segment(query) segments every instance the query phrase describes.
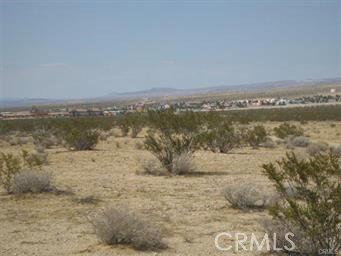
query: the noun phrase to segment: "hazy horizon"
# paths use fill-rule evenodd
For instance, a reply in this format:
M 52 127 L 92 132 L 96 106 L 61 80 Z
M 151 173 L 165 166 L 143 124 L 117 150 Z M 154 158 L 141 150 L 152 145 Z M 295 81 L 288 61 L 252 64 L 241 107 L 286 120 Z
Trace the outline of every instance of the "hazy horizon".
M 161 1 L 118 1 L 114 2 L 102 1 L 0 1 L 0 63 L 1 67 L 0 97 L 19 98 L 87 98 L 101 96 L 111 93 L 131 92 L 163 87 L 179 89 L 186 89 L 215 86 L 244 84 L 284 80 L 302 80 L 341 77 L 341 1 L 225 1 L 175 2 Z

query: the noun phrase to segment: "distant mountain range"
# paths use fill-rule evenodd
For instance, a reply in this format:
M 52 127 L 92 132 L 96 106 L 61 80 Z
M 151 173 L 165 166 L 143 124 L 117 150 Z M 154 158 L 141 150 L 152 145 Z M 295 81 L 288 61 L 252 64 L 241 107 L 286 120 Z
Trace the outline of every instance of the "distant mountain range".
M 255 91 L 261 91 L 279 88 L 289 88 L 303 86 L 316 86 L 326 84 L 341 84 L 341 78 L 331 78 L 327 79 L 310 79 L 301 81 L 291 80 L 276 81 L 257 83 L 235 85 L 225 86 L 226 85 L 212 87 L 188 89 L 162 88 L 154 88 L 146 90 L 132 92 L 118 93 L 111 93 L 101 97 L 82 99 L 69 100 L 63 99 L 28 98 L 0 98 L 0 107 L 4 108 L 6 107 L 27 106 L 36 105 L 59 104 L 85 103 L 90 102 L 98 102 L 112 100 L 124 100 L 137 99 L 149 97 L 153 98 L 160 97 L 169 97 L 197 95 L 201 94 L 216 93 L 241 92 L 246 91 L 250 92 Z
M 188 89 L 161 88 L 154 88 L 147 90 L 123 93 L 112 93 L 99 98 L 103 99 L 134 99 L 146 97 L 178 96 L 184 96 L 200 94 L 215 93 L 219 93 L 241 91 L 260 91 L 269 89 L 282 88 L 288 88 L 302 86 L 311 86 L 325 84 L 337 84 L 341 83 L 341 78 L 331 78 L 329 79 L 311 79 L 302 81 L 290 80 L 276 81 L 257 83 L 248 84 L 232 85 L 226 86 L 224 85 L 220 86 L 200 88 Z

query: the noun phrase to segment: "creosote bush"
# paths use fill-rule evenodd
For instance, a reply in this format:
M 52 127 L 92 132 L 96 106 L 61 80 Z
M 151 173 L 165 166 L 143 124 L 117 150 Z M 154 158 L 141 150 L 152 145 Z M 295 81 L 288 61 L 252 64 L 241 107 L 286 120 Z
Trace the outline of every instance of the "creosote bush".
M 260 146 L 262 142 L 263 143 L 266 142 L 267 136 L 267 132 L 264 126 L 260 125 L 256 125 L 258 126 L 254 126 L 252 129 L 247 130 L 246 134 L 245 139 L 248 144 L 254 148 L 256 148 Z
M 205 131 L 201 132 L 197 139 L 199 146 L 200 144 L 203 148 L 211 150 L 213 152 L 225 153 L 229 153 L 232 149 L 241 145 L 242 138 L 242 134 L 237 132 L 234 126 L 229 122 L 225 122 L 214 126 L 210 127 Z
M 174 162 L 180 155 L 193 153 L 196 149 L 196 139 L 200 122 L 196 118 L 197 116 L 193 113 L 189 112 L 182 115 L 178 115 L 173 112 L 173 110 L 165 110 L 167 111 L 153 112 L 148 112 L 149 116 L 148 116 L 151 127 L 144 142 L 145 148 L 153 154 L 160 162 L 165 169 L 170 173 L 176 174 L 172 168 L 175 167 Z
M 13 180 L 15 176 L 27 168 L 32 169 L 40 169 L 43 162 L 35 156 L 31 155 L 26 150 L 22 150 L 21 154 L 17 155 L 10 153 L 6 153 L 0 152 L 0 183 L 8 193 L 13 193 Z
M 299 159 L 294 153 L 287 153 L 286 157 L 275 163 L 263 164 L 264 174 L 272 181 L 280 197 L 278 203 L 270 209 L 270 214 L 273 216 L 274 222 L 278 223 L 284 227 L 297 227 L 299 231 L 310 246 L 307 248 L 298 243 L 295 252 L 300 255 L 320 255 L 321 251 L 328 251 L 332 255 L 336 255 L 340 249 L 341 243 L 341 220 L 340 216 L 341 208 L 341 157 L 331 151 L 317 154 L 311 157 Z M 297 199 L 288 194 L 288 185 L 300 195 Z
M 273 129 L 276 136 L 282 139 L 284 139 L 290 135 L 295 136 L 302 136 L 304 133 L 303 129 L 294 125 L 292 125 L 288 123 L 284 123 Z
M 111 245 L 116 244 L 124 244 L 132 246 L 134 249 L 146 251 L 151 250 L 157 250 L 165 248 L 165 243 L 162 241 L 163 235 L 159 227 L 153 223 L 146 221 L 139 216 L 125 209 L 111 207 L 100 210 L 92 216 L 89 217 L 90 222 L 92 223 L 97 236 L 103 243 Z
M 151 133 L 149 133 L 145 141 L 145 148 L 153 154 L 160 162 L 164 168 L 166 168 L 168 172 L 173 173 L 173 164 L 176 157 L 184 153 L 188 153 L 193 151 L 193 142 L 192 138 L 186 137 L 182 135 L 173 134 L 165 133 L 158 135 Z
M 281 248 L 283 253 L 278 255 L 286 254 L 289 255 L 310 255 L 309 253 L 313 247 L 312 242 L 307 239 L 300 229 L 296 226 L 290 225 L 287 223 L 283 223 L 276 220 L 276 221 L 269 219 L 264 219 L 262 223 L 265 231 L 267 233 L 270 240 L 270 247 L 273 252 L 278 253 L 278 251 L 274 251 L 273 248 Z M 291 243 L 285 238 L 288 233 L 294 234 L 294 236 L 290 236 L 290 240 L 294 243 L 295 246 L 299 244 L 300 252 L 307 252 L 301 254 L 296 251 Z M 290 253 L 290 249 L 294 249 L 294 253 Z
M 85 129 L 81 127 L 73 127 L 73 128 L 65 130 L 63 134 L 63 139 L 65 140 L 67 147 L 76 150 L 89 150 L 94 149 L 99 140 L 99 134 L 97 131 L 89 129 Z
M 52 146 L 57 146 L 59 142 L 57 137 L 55 136 L 54 131 L 46 129 L 44 127 L 41 129 L 37 129 L 37 130 L 33 132 L 32 136 L 34 141 L 34 143 L 37 147 L 39 145 L 45 148 L 49 148 Z
M 10 153 L 6 154 L 1 152 L 0 155 L 0 183 L 5 189 L 8 193 L 12 192 L 12 184 L 14 176 L 21 171 L 22 166 L 21 165 L 21 160 L 19 156 L 16 156 Z

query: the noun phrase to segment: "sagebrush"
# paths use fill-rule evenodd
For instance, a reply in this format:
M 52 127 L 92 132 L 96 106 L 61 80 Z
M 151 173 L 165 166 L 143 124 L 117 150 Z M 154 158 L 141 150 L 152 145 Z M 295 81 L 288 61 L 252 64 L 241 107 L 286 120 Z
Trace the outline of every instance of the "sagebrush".
M 158 250 L 165 247 L 165 243 L 162 241 L 163 235 L 159 226 L 143 219 L 138 215 L 126 209 L 112 207 L 108 207 L 99 211 L 94 215 L 89 217 L 90 222 L 92 223 L 96 234 L 100 241 L 106 244 L 112 245 L 115 244 L 124 244 L 132 246 L 135 250 Z

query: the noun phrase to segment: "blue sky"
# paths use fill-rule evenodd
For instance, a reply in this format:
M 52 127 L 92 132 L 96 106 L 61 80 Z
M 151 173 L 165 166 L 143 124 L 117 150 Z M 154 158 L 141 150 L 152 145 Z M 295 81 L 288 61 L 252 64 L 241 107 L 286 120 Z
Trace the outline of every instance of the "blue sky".
M 42 0 L 30 1 L 0 0 L 0 97 L 23 97 L 70 98 L 100 96 L 113 92 L 122 92 L 140 90 L 156 87 L 191 88 L 238 84 L 278 80 L 341 77 L 341 0 L 305 1 L 296 0 L 268 1 L 190 1 L 90 1 Z

